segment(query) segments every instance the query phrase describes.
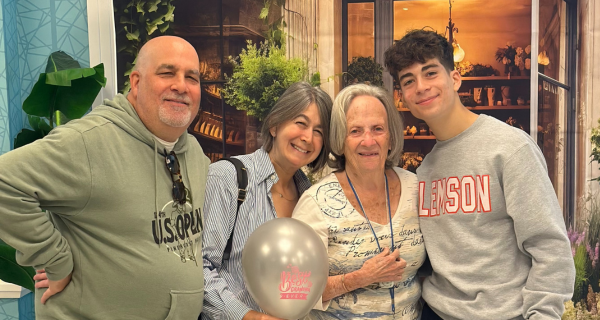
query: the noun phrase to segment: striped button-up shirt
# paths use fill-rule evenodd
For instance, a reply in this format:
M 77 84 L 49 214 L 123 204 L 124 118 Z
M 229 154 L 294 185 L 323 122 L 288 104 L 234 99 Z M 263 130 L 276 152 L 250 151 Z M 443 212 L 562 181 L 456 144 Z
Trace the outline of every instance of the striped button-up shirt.
M 222 319 L 241 320 L 245 314 L 251 310 L 263 312 L 251 297 L 244 283 L 241 262 L 244 245 L 247 239 L 254 230 L 264 223 L 277 217 L 270 190 L 278 180 L 274 167 L 268 155 L 264 149 L 260 149 L 253 153 L 237 157 L 247 169 L 248 182 L 246 199 L 240 207 L 235 228 L 230 259 L 222 263 L 223 252 L 234 227 L 237 207 L 238 189 L 237 177 L 235 167 L 229 161 L 219 161 L 209 166 L 204 209 L 205 227 L 203 238 L 203 268 L 205 280 L 205 292 L 202 319 Z M 300 169 L 294 176 L 294 181 L 300 194 L 310 187 L 310 182 Z

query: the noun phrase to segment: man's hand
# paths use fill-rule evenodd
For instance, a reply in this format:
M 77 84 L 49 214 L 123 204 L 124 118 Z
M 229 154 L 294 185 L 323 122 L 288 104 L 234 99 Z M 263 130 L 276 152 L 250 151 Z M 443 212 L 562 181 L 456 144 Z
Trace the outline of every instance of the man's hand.
M 262 313 L 252 310 L 250 311 L 244 315 L 243 320 L 283 320 L 279 318 L 278 318 Z
M 42 288 L 48 288 L 48 280 L 47 275 L 44 269 L 40 270 L 36 270 L 37 274 L 32 278 L 36 281 L 35 284 L 35 288 L 39 289 Z
M 41 303 L 45 304 L 48 299 L 54 295 L 64 290 L 65 287 L 71 282 L 72 271 L 68 276 L 63 279 L 56 281 L 49 280 L 44 270 L 37 270 L 38 274 L 35 275 L 33 279 L 37 281 L 35 285 L 36 288 L 48 288 L 44 293 L 41 298 Z

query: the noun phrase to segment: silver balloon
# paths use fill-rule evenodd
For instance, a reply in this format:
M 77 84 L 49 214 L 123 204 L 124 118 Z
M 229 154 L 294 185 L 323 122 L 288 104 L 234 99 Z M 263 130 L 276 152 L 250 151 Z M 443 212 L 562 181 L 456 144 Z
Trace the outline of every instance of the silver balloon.
M 298 319 L 307 315 L 320 298 L 326 286 L 329 269 L 327 252 L 320 238 L 308 224 L 291 218 L 278 218 L 267 222 L 256 229 L 247 240 L 242 253 L 243 274 L 246 286 L 250 294 L 261 308 L 270 315 L 285 319 Z

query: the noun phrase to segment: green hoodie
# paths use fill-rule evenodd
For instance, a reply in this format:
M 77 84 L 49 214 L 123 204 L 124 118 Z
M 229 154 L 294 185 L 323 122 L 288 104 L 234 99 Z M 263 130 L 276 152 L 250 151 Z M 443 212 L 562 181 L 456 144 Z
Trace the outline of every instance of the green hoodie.
M 184 183 L 189 192 L 184 210 L 177 210 L 172 201 L 172 179 L 165 165 L 164 149 L 146 128 L 131 105 L 123 95 L 117 95 L 113 101 L 107 100 L 85 117 L 56 128 L 45 138 L 0 156 L 0 238 L 17 249 L 17 259 L 20 264 L 46 270 L 48 277 L 53 280 L 63 279 L 73 270 L 72 281 L 62 292 L 50 298 L 45 305 L 39 303 L 44 290 L 36 290 L 36 314 L 39 319 L 196 319 L 202 310 L 204 282 L 200 249 L 203 229 L 202 218 L 205 184 L 209 161 L 196 140 L 186 133 L 180 137 L 173 150 L 178 158 Z

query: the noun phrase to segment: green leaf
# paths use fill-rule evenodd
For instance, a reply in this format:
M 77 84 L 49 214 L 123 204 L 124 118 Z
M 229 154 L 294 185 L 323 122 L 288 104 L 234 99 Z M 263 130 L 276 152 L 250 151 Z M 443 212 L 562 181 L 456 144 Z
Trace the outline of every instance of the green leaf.
M 62 86 L 56 96 L 55 105 L 57 110 L 59 110 L 70 119 L 77 119 L 83 116 L 88 111 L 102 87 L 106 85 L 106 79 L 104 76 L 104 67 L 102 63 L 93 68 L 97 72 L 90 76 L 81 78 L 72 81 L 70 89 Z
M 262 8 L 260 13 L 259 18 L 264 20 L 264 19 L 268 18 L 269 10 L 269 8 L 267 7 L 263 7 L 265 8 Z
M 46 84 L 60 86 L 71 86 L 71 81 L 77 79 L 90 76 L 97 72 L 92 68 L 87 68 L 83 69 L 79 69 L 74 69 L 64 70 L 56 72 L 46 74 Z
M 146 32 L 147 30 L 148 35 L 150 35 L 159 28 L 157 24 L 149 23 L 148 23 L 146 27 Z M 162 24 L 162 21 L 161 22 Z
M 166 22 L 168 23 L 165 23 L 159 26 L 159 31 L 164 34 L 168 29 L 170 25 L 170 23 Z
M 56 51 L 51 54 L 48 59 L 47 65 L 45 71 L 47 73 L 59 71 L 67 69 L 80 68 L 80 64 L 69 55 L 61 51 Z
M 30 94 L 25 100 L 23 104 L 23 110 L 28 114 L 42 117 L 51 118 L 56 110 L 61 110 L 69 119 L 77 119 L 84 115 L 90 107 L 98 93 L 101 87 L 105 86 L 106 82 L 104 75 L 104 67 L 102 63 L 92 68 L 86 68 L 90 70 L 76 69 L 80 72 L 67 73 L 67 76 L 79 76 L 79 78 L 70 79 L 70 86 L 60 86 L 47 83 L 47 74 L 42 74 L 34 86 Z M 55 79 L 53 81 L 59 80 L 59 84 L 66 80 L 62 77 Z
M 158 4 L 162 1 L 160 0 L 151 0 L 146 3 L 147 12 L 155 12 L 158 8 Z
M 46 73 L 41 73 L 38 80 L 34 85 L 29 95 L 23 103 L 23 109 L 27 114 L 36 116 L 50 118 L 54 109 L 50 106 L 51 102 L 50 100 L 55 96 L 57 88 L 58 87 L 46 84 Z
M 42 118 L 35 116 L 28 115 L 28 119 L 29 123 L 33 130 L 43 135 L 44 136 L 48 134 L 52 129 L 52 127 Z
M 39 139 L 42 139 L 45 135 L 38 131 L 34 131 L 27 129 L 22 129 L 20 133 L 18 134 L 17 135 L 14 141 L 14 147 L 15 149 L 33 142 Z
M 136 5 L 137 12 L 140 13 L 145 13 L 144 8 L 143 8 L 146 2 L 147 1 L 139 1 Z
M 129 80 L 126 80 L 124 83 L 123 88 L 121 92 L 123 94 L 127 94 L 131 88 L 131 86 Z
M 0 245 L 0 280 L 18 285 L 28 289 L 31 291 L 35 291 L 35 286 L 33 278 L 35 271 L 32 267 L 24 267 L 17 264 L 15 256 L 16 254 L 16 250 L 8 245 Z
M 127 70 L 124 74 L 125 77 L 126 75 L 128 78 L 133 70 L 134 66 L 135 65 L 129 62 L 127 62 L 125 68 Z
M 174 16 L 173 11 L 174 13 L 175 8 L 173 5 L 169 4 L 168 5 L 168 10 L 164 17 L 164 19 L 165 21 L 174 22 Z
M 321 83 L 320 74 L 321 73 L 317 72 L 312 75 L 310 80 L 310 84 L 315 87 L 318 86 L 320 86 Z
M 128 32 L 126 35 L 127 39 L 131 41 L 132 40 L 139 40 L 139 30 L 136 30 L 136 31 L 132 33 Z
M 132 20 L 130 19 L 129 16 L 124 15 L 120 17 L 119 23 L 124 24 L 137 24 Z

